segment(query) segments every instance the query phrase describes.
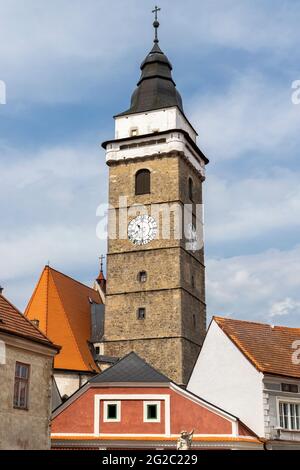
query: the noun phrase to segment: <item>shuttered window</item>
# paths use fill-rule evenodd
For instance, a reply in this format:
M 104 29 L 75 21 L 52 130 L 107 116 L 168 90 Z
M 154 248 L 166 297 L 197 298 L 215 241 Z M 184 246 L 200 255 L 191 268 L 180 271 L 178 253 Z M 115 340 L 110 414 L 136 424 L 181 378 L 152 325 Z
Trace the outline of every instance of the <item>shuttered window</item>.
M 150 180 L 150 171 L 146 169 L 141 169 L 143 170 L 139 170 L 136 174 L 135 187 L 135 194 L 138 195 L 149 194 L 150 192 L 150 185 L 151 187 Z

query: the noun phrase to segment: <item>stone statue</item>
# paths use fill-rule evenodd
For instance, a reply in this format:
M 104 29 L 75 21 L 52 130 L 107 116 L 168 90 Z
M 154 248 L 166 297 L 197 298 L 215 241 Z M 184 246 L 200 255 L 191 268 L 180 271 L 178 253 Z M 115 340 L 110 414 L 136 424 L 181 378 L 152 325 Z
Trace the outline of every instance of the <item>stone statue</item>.
M 191 447 L 193 438 L 194 430 L 189 433 L 186 431 L 182 431 L 179 438 L 178 437 L 177 446 L 177 450 L 189 450 Z

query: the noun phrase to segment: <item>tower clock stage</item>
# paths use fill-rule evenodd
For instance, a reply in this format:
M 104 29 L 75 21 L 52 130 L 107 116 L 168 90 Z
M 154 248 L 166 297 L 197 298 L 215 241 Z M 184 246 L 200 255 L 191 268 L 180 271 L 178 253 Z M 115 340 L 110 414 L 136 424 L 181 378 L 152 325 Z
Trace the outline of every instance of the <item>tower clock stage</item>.
M 154 23 L 155 33 L 154 45 L 141 65 L 141 77 L 132 95 L 130 109 L 115 116 L 115 138 L 102 144 L 106 151 L 106 161 L 109 168 L 109 205 L 115 216 L 109 219 L 108 233 L 113 222 L 119 223 L 125 210 L 128 216 L 128 223 L 121 229 L 124 236 L 108 237 L 107 276 L 104 335 L 101 347 L 104 356 L 121 357 L 130 352 L 134 351 L 177 383 L 186 384 L 195 362 L 204 338 L 206 327 L 204 251 L 202 243 L 197 245 L 196 229 L 197 209 L 202 206 L 202 185 L 205 178 L 205 165 L 209 162 L 197 145 L 197 133 L 185 115 L 181 98 L 172 76 L 172 65 L 160 48 L 157 31 L 159 24 L 157 18 Z M 153 207 L 167 207 L 189 208 L 191 217 L 188 230 L 183 232 L 183 237 L 161 237 L 161 214 L 153 215 Z

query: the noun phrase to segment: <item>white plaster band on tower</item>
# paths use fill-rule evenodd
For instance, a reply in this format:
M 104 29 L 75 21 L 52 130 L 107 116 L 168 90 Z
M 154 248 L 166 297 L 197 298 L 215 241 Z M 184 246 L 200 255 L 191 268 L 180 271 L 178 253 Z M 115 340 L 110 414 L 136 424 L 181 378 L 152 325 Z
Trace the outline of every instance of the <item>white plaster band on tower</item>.
M 135 138 L 134 141 L 130 139 L 119 142 L 112 142 L 107 145 L 106 152 L 106 159 L 107 163 L 115 161 L 121 161 L 129 159 L 135 159 L 152 156 L 156 154 L 164 154 L 176 151 L 184 154 L 190 163 L 203 178 L 205 178 L 205 162 L 192 148 L 184 134 L 185 133 L 176 130 L 169 133 L 159 134 L 145 137 Z
M 121 139 L 133 136 L 131 131 L 136 130 L 138 135 L 143 135 L 150 134 L 154 132 L 162 132 L 173 129 L 181 129 L 187 132 L 192 140 L 196 143 L 197 133 L 183 114 L 175 105 L 174 107 L 153 110 L 147 112 L 130 114 L 123 116 L 117 116 L 115 119 L 115 139 Z

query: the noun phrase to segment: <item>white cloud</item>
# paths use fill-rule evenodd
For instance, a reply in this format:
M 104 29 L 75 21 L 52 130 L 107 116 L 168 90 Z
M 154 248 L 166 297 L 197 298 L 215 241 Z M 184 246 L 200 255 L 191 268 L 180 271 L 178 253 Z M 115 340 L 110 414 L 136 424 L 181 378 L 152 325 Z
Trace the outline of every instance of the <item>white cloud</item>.
M 243 177 L 238 175 L 233 179 L 209 175 L 205 184 L 206 239 L 211 243 L 219 243 L 231 241 L 246 241 L 255 237 L 262 237 L 267 234 L 273 233 L 270 243 L 270 247 L 278 239 L 281 230 L 292 230 L 300 227 L 300 188 L 299 184 L 300 172 L 281 168 L 273 168 L 268 175 L 260 174 L 253 176 Z
M 286 82 L 285 87 L 272 82 L 270 78 L 264 77 L 256 73 L 248 72 L 248 74 L 236 78 L 225 93 L 223 89 L 215 95 L 205 94 L 198 98 L 193 98 L 189 115 L 196 128 L 200 130 L 199 145 L 205 149 L 208 156 L 213 161 L 241 158 L 249 158 L 264 154 L 264 158 L 284 158 L 290 147 L 295 148 L 299 140 L 300 114 L 300 107 L 293 104 L 291 98 L 292 94 L 291 83 Z
M 264 321 L 269 322 L 271 314 L 282 312 L 286 313 L 284 322 L 299 325 L 300 317 L 294 318 L 293 314 L 298 306 L 297 312 L 299 315 L 300 295 L 300 245 L 286 251 L 270 250 L 257 254 L 218 259 L 214 258 L 207 259 L 207 279 L 208 311 L 209 315 L 231 315 L 237 318 Z M 282 304 L 282 299 L 294 299 L 290 302 Z
M 66 146 L 37 150 L 34 155 L 26 154 L 21 155 L 13 149 L 2 149 L 3 164 L 1 174 L 0 199 L 7 202 L 1 207 L 0 258 L 0 282 L 12 300 L 23 307 L 31 294 L 28 290 L 29 285 L 32 289 L 42 268 L 49 260 L 53 266 L 68 273 L 81 272 L 86 276 L 96 274 L 93 269 L 97 269 L 99 253 L 106 253 L 106 242 L 99 240 L 96 236 L 96 227 L 99 220 L 96 216 L 97 205 L 107 200 L 106 171 L 103 155 L 100 149 L 89 147 L 70 148 Z
M 288 297 L 283 300 L 278 302 L 275 302 L 271 307 L 269 316 L 272 317 L 281 316 L 285 316 L 295 314 L 295 313 L 299 315 L 300 313 L 300 302 L 296 301 L 291 298 Z

